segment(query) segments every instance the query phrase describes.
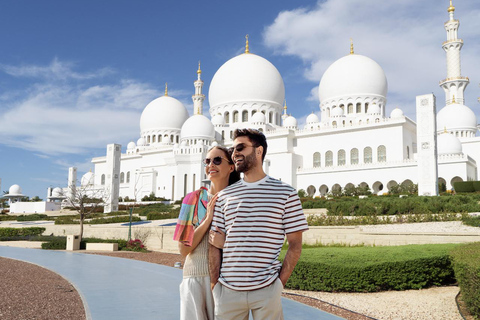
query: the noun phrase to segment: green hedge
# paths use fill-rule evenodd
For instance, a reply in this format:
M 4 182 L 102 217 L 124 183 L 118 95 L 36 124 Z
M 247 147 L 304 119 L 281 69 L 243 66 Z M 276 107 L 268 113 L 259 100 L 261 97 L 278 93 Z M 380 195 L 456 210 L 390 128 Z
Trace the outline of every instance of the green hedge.
M 103 218 L 99 218 L 93 219 L 89 221 L 84 221 L 84 224 L 101 224 L 120 223 L 129 222 L 131 217 L 127 216 L 119 216 L 117 217 Z M 137 222 L 142 220 L 140 218 L 136 216 L 132 216 L 132 222 Z
M 480 242 L 477 242 L 459 246 L 450 252 L 453 259 L 453 267 L 455 272 L 455 276 L 458 282 L 462 295 L 462 297 L 470 313 L 478 319 L 480 319 Z
M 154 220 L 171 219 L 178 218 L 179 214 L 179 212 L 172 210 L 172 212 L 161 213 L 157 212 L 151 212 L 147 214 L 147 220 Z
M 119 239 L 109 239 L 89 238 L 83 238 L 80 244 L 80 249 L 86 249 L 86 243 L 118 243 L 119 250 L 125 250 L 127 245 L 127 241 Z M 54 239 L 52 239 L 48 242 L 42 244 L 42 249 L 53 250 L 66 250 L 66 237 L 57 237 Z
M 462 222 L 466 225 L 472 226 L 475 227 L 480 227 L 480 216 L 472 217 L 474 216 L 467 216 L 462 218 Z
M 474 181 L 463 181 L 461 182 L 454 182 L 453 187 L 454 185 L 454 189 L 457 193 L 460 192 L 475 192 L 475 188 L 473 182 Z
M 480 181 L 472 181 L 474 189 L 476 192 L 480 192 Z
M 304 209 L 319 208 L 326 208 L 328 211 L 328 215 L 339 216 L 360 216 L 383 215 L 416 214 L 460 213 L 463 212 L 476 212 L 480 211 L 480 205 L 478 202 L 479 198 L 475 195 L 456 195 L 452 196 L 428 197 L 411 196 L 402 198 L 391 196 L 371 197 L 364 199 L 359 199 L 355 197 L 341 197 L 328 200 L 324 199 L 312 200 L 305 201 L 302 205 Z
M 49 220 L 49 217 L 45 214 L 31 214 L 29 215 L 21 215 L 17 217 L 17 221 L 32 221 L 45 220 Z
M 302 255 L 286 285 L 286 288 L 313 291 L 342 292 L 370 292 L 390 290 L 401 290 L 426 288 L 431 286 L 451 284 L 455 282 L 453 270 L 448 253 L 456 244 L 447 244 L 443 245 L 417 245 L 386 247 L 326 247 L 303 249 Z
M 19 236 L 17 237 L 27 236 L 31 236 L 40 235 L 47 229 L 40 227 L 29 227 L 27 228 L 0 228 L 0 237 L 14 237 Z
M 137 208 L 134 208 L 134 213 L 136 213 L 142 216 L 146 216 L 150 213 L 166 213 L 171 211 L 173 207 L 172 205 L 166 205 L 162 203 L 156 203 L 158 204 L 143 205 Z

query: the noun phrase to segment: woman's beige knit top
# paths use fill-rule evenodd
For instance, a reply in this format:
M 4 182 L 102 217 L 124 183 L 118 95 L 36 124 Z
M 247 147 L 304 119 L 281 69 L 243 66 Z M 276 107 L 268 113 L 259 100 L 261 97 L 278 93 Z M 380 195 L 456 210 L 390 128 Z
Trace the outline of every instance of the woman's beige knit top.
M 208 255 L 209 244 L 208 239 L 209 234 L 210 233 L 206 232 L 203 238 L 196 248 L 189 254 L 187 256 L 184 264 L 183 273 L 183 278 L 192 277 L 196 277 L 209 276 Z

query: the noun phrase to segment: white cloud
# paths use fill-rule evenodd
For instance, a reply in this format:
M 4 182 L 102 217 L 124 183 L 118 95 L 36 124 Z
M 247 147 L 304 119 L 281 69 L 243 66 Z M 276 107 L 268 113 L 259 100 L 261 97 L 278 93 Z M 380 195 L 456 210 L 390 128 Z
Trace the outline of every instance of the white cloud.
M 104 68 L 91 72 L 81 73 L 73 71 L 74 63 L 61 61 L 57 58 L 54 58 L 50 65 L 46 66 L 28 65 L 18 66 L 0 65 L 0 69 L 10 75 L 17 77 L 39 78 L 53 80 L 65 80 L 70 79 L 79 80 L 83 80 L 103 77 L 114 73 L 113 69 L 109 68 Z
M 443 106 L 444 93 L 438 86 L 438 82 L 446 77 L 446 58 L 440 44 L 447 39 L 443 24 L 448 18 L 448 1 L 429 0 L 421 1 L 412 0 L 396 1 L 352 0 L 326 0 L 311 8 L 301 8 L 280 13 L 272 24 L 264 30 L 264 40 L 267 46 L 273 49 L 277 54 L 295 56 L 301 58 L 307 66 L 304 72 L 304 78 L 318 83 L 326 69 L 335 61 L 349 53 L 349 39 L 353 38 L 355 53 L 365 55 L 375 60 L 383 67 L 389 83 L 388 108 L 392 109 L 398 106 L 405 110 L 407 115 L 414 118 L 415 96 L 433 92 L 437 95 L 437 109 Z M 454 17 L 460 20 L 459 38 L 464 39 L 465 46 L 462 50 L 462 75 L 470 77 L 471 85 L 466 91 L 466 102 L 474 111 L 478 92 L 477 85 L 480 80 L 480 62 L 477 58 L 480 51 L 480 18 L 480 8 L 476 0 L 465 0 L 458 3 Z M 312 88 L 312 94 L 307 100 L 318 99 L 316 88 Z
M 54 67 L 31 66 L 25 69 L 13 67 L 3 68 L 16 71 L 15 75 L 25 77 L 36 75 L 45 79 L 25 88 L 23 96 L 16 94 L 3 96 L 2 111 L 0 115 L 0 134 L 3 144 L 28 150 L 44 155 L 79 154 L 93 148 L 103 148 L 109 143 L 126 143 L 137 138 L 139 134 L 139 121 L 142 110 L 151 101 L 162 93 L 148 84 L 129 79 L 121 79 L 112 84 L 99 84 L 93 83 L 91 74 L 101 74 L 102 70 L 83 74 L 69 69 L 70 64 L 61 62 L 56 59 L 53 63 Z M 63 77 L 77 80 L 68 82 L 61 82 L 55 81 Z

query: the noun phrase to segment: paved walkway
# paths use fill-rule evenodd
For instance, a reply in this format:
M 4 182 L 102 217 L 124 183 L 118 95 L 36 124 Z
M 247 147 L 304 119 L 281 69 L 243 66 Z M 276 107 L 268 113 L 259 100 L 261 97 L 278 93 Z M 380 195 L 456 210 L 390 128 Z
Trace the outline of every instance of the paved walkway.
M 182 270 L 166 266 L 133 260 L 71 252 L 9 247 L 0 247 L 0 256 L 33 263 L 53 271 L 68 279 L 77 289 L 83 300 L 87 313 L 87 319 L 100 320 L 114 319 L 119 320 L 179 319 L 179 287 L 182 277 Z M 341 320 L 342 318 L 288 299 L 282 299 L 285 319 L 301 319 Z

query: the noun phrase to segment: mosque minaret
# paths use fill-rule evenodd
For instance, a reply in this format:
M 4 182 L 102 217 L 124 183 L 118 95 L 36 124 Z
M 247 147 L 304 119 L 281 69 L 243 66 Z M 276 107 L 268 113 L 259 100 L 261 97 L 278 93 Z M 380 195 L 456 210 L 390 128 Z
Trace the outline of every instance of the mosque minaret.
M 199 63 L 197 73 L 197 79 L 194 83 L 195 90 L 195 94 L 192 97 L 192 98 L 194 105 L 194 114 L 203 114 L 203 101 L 205 100 L 205 96 L 202 91 L 204 82 L 201 79 L 201 74 L 200 61 Z
M 450 5 L 448 9 L 449 15 L 449 20 L 444 24 L 447 35 L 447 40 L 443 43 L 442 47 L 446 53 L 447 63 L 447 78 L 441 81 L 440 82 L 440 86 L 445 90 L 446 98 L 446 104 L 455 103 L 465 104 L 464 97 L 464 91 L 469 83 L 468 77 L 461 77 L 461 63 L 460 54 L 463 44 L 463 40 L 458 38 L 458 29 L 460 24 L 459 20 L 454 19 L 454 14 L 455 8 L 450 0 Z

